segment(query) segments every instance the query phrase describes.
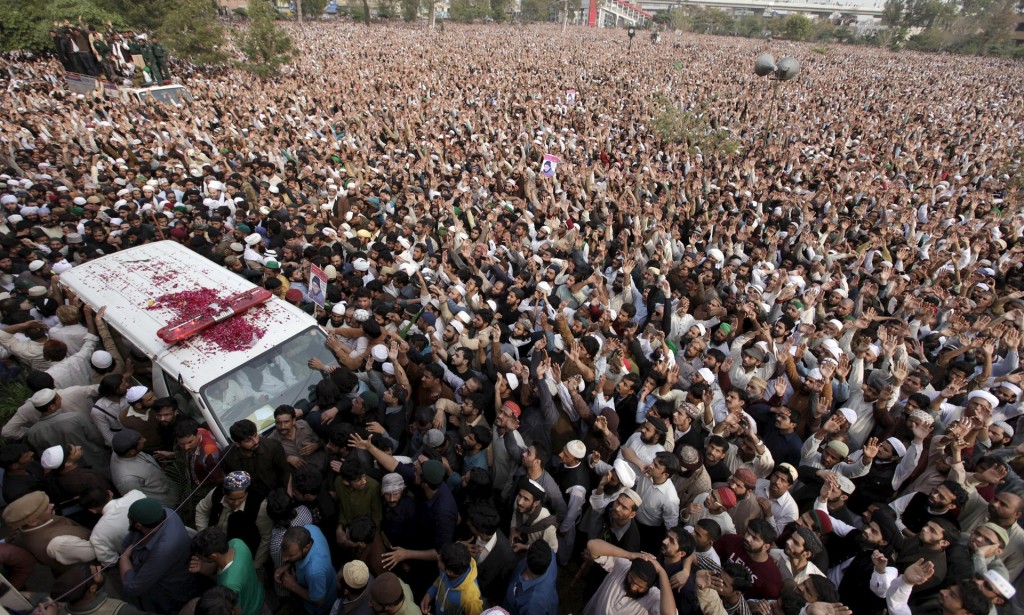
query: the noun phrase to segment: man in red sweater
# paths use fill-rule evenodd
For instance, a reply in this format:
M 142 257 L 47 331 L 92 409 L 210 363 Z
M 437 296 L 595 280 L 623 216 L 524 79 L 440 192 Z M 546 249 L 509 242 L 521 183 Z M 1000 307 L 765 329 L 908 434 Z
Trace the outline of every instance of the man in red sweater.
M 724 535 L 716 544 L 716 549 L 723 563 L 727 561 L 738 563 L 750 571 L 753 585 L 744 595 L 748 599 L 778 599 L 782 583 L 782 578 L 777 565 L 768 553 L 776 540 L 776 532 L 765 519 L 753 519 L 748 522 L 744 535 Z

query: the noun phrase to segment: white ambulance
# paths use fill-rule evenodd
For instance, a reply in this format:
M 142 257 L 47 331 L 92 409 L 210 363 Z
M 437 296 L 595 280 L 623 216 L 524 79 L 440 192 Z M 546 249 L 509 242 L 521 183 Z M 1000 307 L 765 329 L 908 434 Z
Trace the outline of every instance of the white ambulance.
M 181 410 L 209 428 L 223 445 L 230 441 L 228 430 L 235 421 L 248 418 L 262 431 L 273 426 L 273 409 L 282 404 L 301 405 L 311 399 L 321 374 L 308 366 L 309 359 L 318 358 L 327 364 L 334 362 L 326 345 L 327 335 L 311 316 L 275 297 L 267 299 L 266 292 L 240 276 L 173 241 L 160 241 L 117 252 L 82 264 L 60 275 L 60 284 L 95 309 L 106 306 L 105 318 L 126 357 L 131 353 L 147 357 L 153 368 L 138 370 L 136 377 L 159 397 L 174 396 Z

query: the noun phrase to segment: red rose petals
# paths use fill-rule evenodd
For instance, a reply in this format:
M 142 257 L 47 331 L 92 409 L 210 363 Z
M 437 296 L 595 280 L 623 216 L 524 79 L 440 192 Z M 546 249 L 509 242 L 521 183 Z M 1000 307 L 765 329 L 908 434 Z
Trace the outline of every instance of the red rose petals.
M 164 294 L 152 300 L 147 310 L 165 310 L 174 314 L 168 325 L 175 326 L 200 316 L 213 316 L 223 311 L 228 298 L 215 290 L 205 288 Z M 251 315 L 262 308 L 255 308 L 244 314 L 230 318 L 207 329 L 188 342 L 192 343 L 207 344 L 215 351 L 232 352 L 245 350 L 251 347 L 265 332 L 264 328 L 251 322 Z

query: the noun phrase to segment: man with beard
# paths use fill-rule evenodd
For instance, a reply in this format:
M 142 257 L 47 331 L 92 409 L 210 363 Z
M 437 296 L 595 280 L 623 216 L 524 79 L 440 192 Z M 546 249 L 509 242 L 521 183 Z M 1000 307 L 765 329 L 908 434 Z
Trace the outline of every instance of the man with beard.
M 636 473 L 629 463 L 621 459 L 616 460 L 612 465 L 599 461 L 598 453 L 592 453 L 590 464 L 595 474 L 601 476 L 599 483 L 590 494 L 588 500 L 590 508 L 583 516 L 581 523 L 581 530 L 588 534 L 592 538 L 596 537 L 602 523 L 601 518 L 607 507 L 619 497 L 625 490 L 634 488 L 636 480 Z
M 145 386 L 138 385 L 128 389 L 125 394 L 126 406 L 121 412 L 118 418 L 122 427 L 135 430 L 142 434 L 147 440 L 146 452 L 152 454 L 156 452 L 160 446 L 161 440 L 159 429 L 154 413 L 152 413 L 153 405 L 156 400 L 154 393 Z
M 777 599 L 782 585 L 782 576 L 778 566 L 769 554 L 776 538 L 776 532 L 768 522 L 762 519 L 753 519 L 748 523 L 744 535 L 734 534 L 723 536 L 716 545 L 716 550 L 720 556 L 724 565 L 728 562 L 742 565 L 750 574 L 752 585 L 745 597 L 756 599 Z
M 514 357 L 521 361 L 530 353 L 530 347 L 534 341 L 532 334 L 532 324 L 527 317 L 520 317 L 517 309 L 509 316 L 511 324 L 509 334 L 509 343 L 515 350 Z M 518 304 L 521 300 L 519 297 L 523 292 L 519 289 L 513 289 L 508 296 L 508 301 Z
M 768 329 L 756 320 L 756 314 L 748 312 L 748 316 L 760 327 L 756 332 L 744 334 L 733 340 L 730 350 L 730 357 L 734 363 L 728 373 L 730 381 L 734 387 L 744 388 L 752 377 L 758 377 L 767 380 L 774 374 L 776 365 L 776 357 L 767 343 L 758 342 L 758 344 L 745 347 L 747 343 L 759 336 L 770 340 Z
M 752 586 L 753 581 L 749 570 L 739 564 L 727 562 L 717 574 L 704 570 L 698 571 L 695 580 L 698 602 L 702 613 L 710 614 L 723 612 L 729 615 L 749 615 L 751 611 L 747 605 L 746 597 Z
M 616 272 L 612 282 L 608 299 L 608 308 L 616 312 L 621 312 L 624 305 L 631 305 L 635 303 L 642 303 L 642 297 L 633 283 L 632 273 L 635 263 L 630 259 L 622 263 L 622 268 Z
M 697 406 L 689 402 L 682 402 L 671 413 L 671 420 L 673 432 L 673 438 L 675 442 L 674 451 L 679 456 L 683 448 L 688 446 L 695 449 L 703 448 L 704 441 L 707 435 L 702 422 L 703 413 Z
M 863 530 L 857 529 L 831 518 L 834 537 L 832 540 L 842 542 L 841 549 L 846 555 L 835 558 L 838 563 L 828 569 L 828 577 L 839 590 L 841 601 L 856 613 L 878 612 L 884 607 L 885 601 L 866 589 L 874 570 L 873 553 L 877 550 L 891 562 L 894 554 L 901 547 L 903 538 L 893 513 L 888 507 L 883 506 L 873 511 Z M 820 508 L 825 505 L 819 501 L 815 506 Z
M 1008 538 L 1007 544 L 1000 556 L 1007 570 L 1009 579 L 1017 579 L 1024 568 L 1024 530 L 1020 526 L 1018 522 L 1024 509 L 1024 499 L 1013 493 L 1004 491 L 996 494 L 989 504 L 987 522 L 992 523 L 1002 528 L 1006 531 Z
M 399 474 L 393 472 L 383 475 L 381 481 L 381 492 L 383 500 L 381 528 L 386 542 L 394 547 L 412 548 L 415 542 L 416 503 L 414 497 L 407 491 L 404 479 Z
M 335 329 L 339 329 L 347 327 L 346 317 L 347 305 L 343 302 L 335 303 L 331 310 L 329 320 L 326 324 L 325 327 L 328 333 L 333 333 Z
M 657 454 L 665 451 L 664 446 L 667 436 L 667 428 L 665 421 L 651 414 L 645 421 L 638 432 L 632 434 L 624 444 L 621 450 L 622 458 L 638 467 L 644 467 L 652 462 Z
M 732 507 L 729 513 L 738 534 L 744 534 L 748 523 L 753 520 L 763 518 L 763 508 L 759 504 L 754 493 L 758 480 L 755 474 L 749 469 L 745 467 L 741 467 L 734 472 L 727 482 L 728 486 L 733 490 L 737 499 L 736 505 Z
M 276 441 L 260 437 L 256 424 L 246 418 L 234 423 L 228 431 L 234 445 L 224 457 L 223 468 L 226 473 L 237 471 L 247 472 L 252 479 L 251 490 L 262 499 L 274 489 L 286 486 L 290 470 L 283 447 Z
M 858 381 L 863 377 L 863 359 L 857 359 L 854 363 L 854 368 L 849 378 L 850 396 L 844 405 L 855 413 L 856 419 L 852 422 L 848 432 L 854 447 L 866 442 L 875 425 L 874 408 L 879 405 L 879 411 L 888 412 L 895 402 L 902 380 L 899 376 L 906 376 L 906 367 L 894 374 L 892 383 L 888 374 L 880 370 L 873 370 L 863 382 Z M 883 393 L 891 393 L 886 400 Z
M 703 465 L 698 449 L 692 446 L 686 445 L 676 448 L 676 454 L 680 462 L 679 474 L 672 478 L 680 502 L 681 510 L 690 505 L 698 495 L 709 492 L 712 484 L 709 476 Z
M 799 585 L 813 575 L 825 578 L 825 573 L 810 561 L 823 552 L 824 548 L 818 536 L 809 528 L 797 527 L 790 535 L 782 549 L 776 548 L 771 549 L 770 554 L 772 558 L 777 564 L 784 579 L 791 580 Z
M 550 460 L 550 455 L 543 445 L 536 443 L 526 449 L 521 456 L 521 465 L 512 476 L 512 487 L 503 492 L 506 500 L 514 499 L 516 494 L 513 489 L 521 489 L 521 479 L 525 478 L 535 482 L 541 486 L 545 493 L 543 501 L 560 522 L 565 518 L 567 511 L 567 505 L 558 484 L 552 475 L 545 470 Z
M 1001 382 L 998 387 L 991 389 L 991 393 L 999 400 L 999 405 L 993 409 L 993 420 L 1011 422 L 1020 415 L 1022 392 L 1021 388 L 1015 384 L 1007 381 L 1008 382 Z
M 786 406 L 772 406 L 766 403 L 757 403 L 748 407 L 748 411 L 761 426 L 762 441 L 769 451 L 776 463 L 787 463 L 797 467 L 800 463 L 803 442 L 795 432 L 801 420 L 802 415 Z
M 673 581 L 673 592 L 679 615 L 700 615 L 701 611 L 697 600 L 696 587 L 696 576 L 693 566 L 695 558 L 691 557 L 695 553 L 696 545 L 692 534 L 680 526 L 668 530 L 665 538 L 662 542 L 659 559 L 666 572 Z M 686 581 L 680 584 L 672 578 L 678 575 L 680 579 L 685 577 Z
M 798 513 L 797 503 L 789 492 L 797 476 L 797 471 L 792 465 L 781 462 L 767 479 L 758 479 L 754 492 L 763 517 L 770 522 L 777 533 L 782 531 L 788 524 L 796 520 Z
M 637 512 L 642 504 L 642 500 L 638 494 L 630 488 L 624 488 L 604 509 L 600 527 L 590 534 L 591 538 L 602 540 L 627 551 L 639 551 L 641 547 L 641 540 L 639 530 L 635 520 Z
M 916 586 L 910 600 L 912 604 L 923 606 L 925 600 L 934 596 L 934 591 L 946 583 L 947 573 L 953 563 L 947 560 L 947 550 L 950 546 L 959 544 L 960 532 L 951 522 L 941 518 L 928 521 L 917 536 L 904 541 L 895 562 L 896 569 L 904 569 L 921 558 L 932 564 L 934 572 L 929 580 Z
M 165 397 L 154 400 L 152 413 L 155 420 L 159 436 L 159 449 L 152 454 L 156 459 L 162 461 L 169 460 L 174 457 L 174 447 L 175 441 L 174 430 L 179 418 L 178 401 L 172 397 Z
M 654 556 L 644 553 L 627 552 L 600 540 L 591 540 L 587 546 L 589 554 L 594 558 L 594 562 L 607 570 L 608 574 L 595 595 L 586 604 L 582 615 L 654 615 L 661 613 L 668 615 L 676 612 L 676 604 L 668 574 Z
M 510 538 L 514 551 L 518 553 L 526 551 L 533 542 L 540 540 L 547 542 L 553 552 L 557 553 L 558 549 L 557 532 L 557 520 L 542 504 L 546 496 L 546 490 L 536 481 L 525 477 L 519 482 L 518 495 L 515 501 L 515 507 L 510 530 Z
M 841 408 L 824 422 L 819 430 L 810 436 L 803 445 L 801 465 L 813 468 L 830 470 L 844 475 L 851 479 L 866 475 L 870 470 L 872 461 L 877 453 L 878 442 L 873 437 L 865 443 L 859 460 L 849 460 L 851 444 L 842 441 L 842 435 L 854 426 L 859 420 L 851 408 Z
M 726 459 L 726 454 L 729 449 L 729 444 L 727 440 L 721 436 L 715 435 L 710 435 L 704 448 L 704 466 L 713 484 L 718 483 L 725 483 L 731 475 Z
M 667 452 L 659 452 L 651 463 L 641 470 L 637 466 L 637 475 L 636 490 L 643 502 L 637 514 L 637 521 L 641 537 L 641 544 L 649 551 L 655 551 L 665 529 L 679 525 L 679 503 L 678 496 L 670 479 L 678 473 L 679 463 L 677 456 Z
M 706 344 L 700 335 L 690 337 L 692 333 L 699 333 L 698 329 L 704 325 L 694 325 L 686 335 L 687 339 L 681 340 L 680 344 L 686 342 L 683 351 L 677 355 L 677 365 L 679 369 L 678 383 L 684 390 L 689 389 L 693 382 L 694 375 L 704 367 L 703 355 L 706 349 Z
M 571 440 L 561 451 L 551 473 L 567 502 L 567 511 L 558 529 L 560 544 L 559 565 L 567 564 L 575 543 L 576 535 L 576 527 L 589 491 L 590 479 L 589 468 L 582 463 L 587 454 L 586 447 L 581 440 Z
M 957 481 L 945 480 L 934 488 L 929 494 L 917 492 L 893 500 L 889 505 L 896 515 L 898 524 L 901 530 L 917 535 L 928 521 L 939 518 L 946 519 L 958 527 L 958 519 L 960 511 L 966 502 L 968 497 L 966 490 Z
M 908 450 L 901 440 L 892 436 L 879 444 L 877 453 L 870 469 L 867 474 L 852 481 L 857 488 L 857 497 L 851 498 L 850 504 L 854 511 L 862 511 L 872 502 L 888 502 L 914 470 L 918 462 L 924 441 L 931 432 L 931 425 L 914 420 L 911 424 L 914 434 L 915 447 L 908 456 Z
M 628 373 L 616 384 L 614 394 L 610 402 L 620 419 L 618 431 L 621 440 L 626 441 L 634 432 L 637 426 L 636 415 L 639 402 L 638 393 L 641 381 L 639 375 Z M 603 401 L 603 397 L 599 398 Z
M 992 605 L 975 579 L 961 579 L 938 593 L 936 611 L 942 615 L 989 615 Z M 890 615 L 910 615 L 912 611 L 908 601 L 910 594 L 916 587 L 928 582 L 935 572 L 932 563 L 922 559 L 909 566 L 888 588 L 884 605 Z

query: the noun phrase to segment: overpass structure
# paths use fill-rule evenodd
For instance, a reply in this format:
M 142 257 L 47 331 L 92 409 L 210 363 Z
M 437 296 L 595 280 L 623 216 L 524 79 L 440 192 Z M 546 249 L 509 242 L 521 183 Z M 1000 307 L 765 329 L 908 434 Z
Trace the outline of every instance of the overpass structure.
M 737 11 L 755 12 L 768 14 L 775 13 L 794 13 L 829 16 L 837 13 L 843 16 L 880 18 L 884 8 L 884 0 L 870 0 L 866 2 L 858 3 L 847 0 L 830 1 L 826 0 L 639 0 L 639 7 L 648 12 L 656 12 L 692 6 L 696 6 Z
M 588 15 L 588 26 L 604 28 L 635 27 L 642 27 L 653 22 L 653 13 L 625 0 L 589 0 Z

